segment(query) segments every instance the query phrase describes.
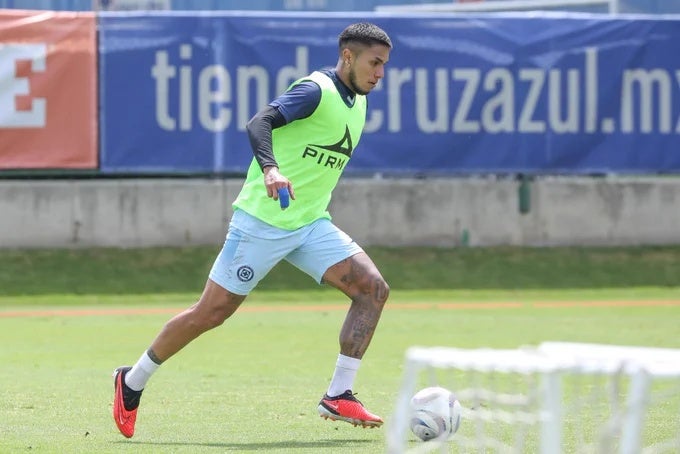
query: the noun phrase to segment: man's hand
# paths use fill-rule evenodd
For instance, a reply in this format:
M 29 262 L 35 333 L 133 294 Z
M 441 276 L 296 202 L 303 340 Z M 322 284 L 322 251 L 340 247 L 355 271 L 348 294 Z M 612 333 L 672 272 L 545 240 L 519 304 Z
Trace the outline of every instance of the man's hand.
M 290 194 L 290 198 L 294 200 L 295 196 L 292 184 L 287 178 L 280 173 L 278 168 L 274 166 L 270 166 L 263 169 L 264 175 L 264 182 L 267 192 L 268 197 L 273 198 L 276 202 L 279 198 L 278 191 L 281 188 L 287 188 Z

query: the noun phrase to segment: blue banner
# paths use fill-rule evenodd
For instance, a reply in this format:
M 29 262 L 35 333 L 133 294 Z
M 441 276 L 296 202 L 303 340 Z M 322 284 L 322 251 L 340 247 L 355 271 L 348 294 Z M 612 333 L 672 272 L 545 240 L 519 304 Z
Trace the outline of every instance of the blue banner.
M 139 172 L 217 173 L 245 171 L 252 157 L 245 126 L 250 117 L 296 79 L 316 69 L 336 66 L 338 33 L 351 22 L 371 20 L 389 32 L 395 46 L 383 82 L 368 96 L 369 108 L 365 132 L 346 172 L 399 174 L 516 173 L 640 173 L 680 171 L 680 52 L 675 52 L 680 38 L 680 20 L 647 16 L 608 16 L 554 13 L 531 17 L 517 14 L 409 16 L 334 14 L 191 13 L 100 14 L 100 52 L 101 170 L 106 173 Z

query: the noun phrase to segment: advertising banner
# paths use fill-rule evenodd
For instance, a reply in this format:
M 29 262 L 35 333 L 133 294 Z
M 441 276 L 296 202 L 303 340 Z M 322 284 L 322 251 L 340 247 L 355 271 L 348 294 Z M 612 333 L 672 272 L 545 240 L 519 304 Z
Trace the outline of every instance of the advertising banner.
M 79 13 L 3 10 L 0 14 L 0 169 L 97 169 L 97 157 L 96 34 L 94 13 Z
M 396 174 L 561 173 L 565 174 L 680 172 L 680 52 L 675 51 L 680 40 L 680 20 L 666 17 L 592 15 L 559 13 L 542 14 L 430 15 L 333 14 L 193 13 L 172 12 L 139 14 L 100 13 L 101 170 L 105 172 L 244 172 L 252 156 L 245 128 L 249 118 L 295 80 L 316 69 L 336 66 L 338 35 L 349 23 L 370 20 L 390 33 L 394 47 L 384 80 L 369 96 L 366 130 L 348 166 L 347 172 Z

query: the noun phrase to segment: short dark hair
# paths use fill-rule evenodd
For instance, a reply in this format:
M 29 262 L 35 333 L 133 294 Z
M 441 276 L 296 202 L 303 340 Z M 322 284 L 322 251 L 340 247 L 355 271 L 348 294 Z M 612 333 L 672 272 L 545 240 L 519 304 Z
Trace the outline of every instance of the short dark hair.
M 392 48 L 392 43 L 386 32 L 376 25 L 371 23 L 363 22 L 361 23 L 354 23 L 345 28 L 338 37 L 338 42 L 340 50 L 350 42 L 356 42 L 370 46 L 378 44 Z

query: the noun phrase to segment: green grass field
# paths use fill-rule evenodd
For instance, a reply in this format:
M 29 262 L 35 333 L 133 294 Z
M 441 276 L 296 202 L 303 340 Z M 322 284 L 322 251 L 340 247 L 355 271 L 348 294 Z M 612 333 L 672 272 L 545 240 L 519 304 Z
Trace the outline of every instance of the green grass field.
M 213 257 L 205 248 L 181 250 L 0 251 L 0 453 L 223 452 L 381 453 L 385 451 L 385 428 L 370 430 L 322 420 L 316 414 L 316 404 L 328 385 L 338 351 L 337 340 L 346 302 L 336 291 L 319 288 L 294 270 L 281 266 L 224 326 L 207 333 L 162 366 L 143 395 L 135 437 L 127 441 L 117 431 L 111 417 L 112 381 L 110 375 L 115 366 L 134 363 L 170 315 L 195 302 Z M 680 248 L 633 248 L 625 250 L 496 249 L 478 250 L 370 250 L 393 287 L 392 296 L 358 375 L 355 392 L 370 409 L 390 420 L 401 379 L 404 350 L 411 345 L 445 345 L 463 347 L 512 347 L 552 340 L 672 347 L 680 347 L 677 322 L 680 318 Z M 677 421 L 677 408 L 668 408 L 667 418 Z M 162 313 L 134 313 L 146 309 L 167 311 Z M 505 307 L 495 303 L 517 303 Z

